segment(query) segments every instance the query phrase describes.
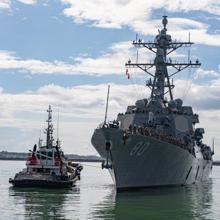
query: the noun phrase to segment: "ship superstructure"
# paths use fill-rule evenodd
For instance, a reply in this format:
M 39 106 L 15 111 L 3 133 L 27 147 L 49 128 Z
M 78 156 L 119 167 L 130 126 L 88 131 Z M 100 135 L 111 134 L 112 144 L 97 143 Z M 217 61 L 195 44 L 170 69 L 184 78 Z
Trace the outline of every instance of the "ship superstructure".
M 174 87 L 172 76 L 189 67 L 199 67 L 201 64 L 198 59 L 194 61 L 189 58 L 187 62 L 177 62 L 172 60 L 168 55 L 184 46 L 191 46 L 193 42 L 183 42 L 173 41 L 171 37 L 167 32 L 167 25 L 168 21 L 167 16 L 163 16 L 162 22 L 163 27 L 155 38 L 153 42 L 145 42 L 140 39 L 133 41 L 134 46 L 148 49 L 155 54 L 155 58 L 153 62 L 145 63 L 134 63 L 130 60 L 125 64 L 127 68 L 138 68 L 147 73 L 150 77 L 145 85 L 151 89 L 150 97 L 136 101 L 135 105 L 128 106 L 126 112 L 118 115 L 117 119 L 112 122 L 100 125 L 95 131 L 92 137 L 92 144 L 98 152 L 106 161 L 102 164 L 103 168 L 108 168 L 115 182 L 117 189 L 124 189 L 142 187 L 183 185 L 190 184 L 208 179 L 212 166 L 212 155 L 215 153 L 202 141 L 204 132 L 204 128 L 196 128 L 196 124 L 199 123 L 199 115 L 194 113 L 191 106 L 184 106 L 182 99 L 174 99 L 172 91 Z M 171 73 L 167 71 L 172 68 L 176 70 Z M 155 72 L 150 71 L 151 68 L 155 68 Z
M 26 164 L 26 168 L 20 172 L 15 175 L 14 179 L 10 178 L 9 182 L 15 186 L 26 187 L 50 187 L 61 188 L 74 186 L 76 181 L 80 179 L 80 174 L 82 167 L 80 164 L 69 161 L 65 156 L 61 148 L 60 140 L 57 138 L 56 144 L 53 137 L 53 132 L 54 130 L 52 120 L 52 110 L 50 105 L 48 111 L 47 127 L 45 130 L 46 137 L 46 141 L 45 145 L 42 144 L 42 140 L 40 139 L 37 147 L 36 143 L 27 159 Z

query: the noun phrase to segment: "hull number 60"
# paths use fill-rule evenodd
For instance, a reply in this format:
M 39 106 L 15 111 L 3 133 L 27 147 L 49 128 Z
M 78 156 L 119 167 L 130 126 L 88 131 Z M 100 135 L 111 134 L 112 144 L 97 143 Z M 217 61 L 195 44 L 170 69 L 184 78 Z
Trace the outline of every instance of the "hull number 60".
M 150 144 L 149 142 L 138 142 L 132 149 L 130 152 L 130 156 L 141 156 L 146 150 Z

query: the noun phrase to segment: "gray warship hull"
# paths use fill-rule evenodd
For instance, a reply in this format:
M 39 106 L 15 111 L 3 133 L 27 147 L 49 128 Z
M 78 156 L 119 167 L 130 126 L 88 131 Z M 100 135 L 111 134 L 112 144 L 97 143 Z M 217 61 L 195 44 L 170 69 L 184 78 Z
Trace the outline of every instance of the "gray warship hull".
M 123 131 L 119 129 L 109 128 L 102 127 L 95 130 L 92 139 L 92 144 L 101 156 L 106 159 L 107 155 L 106 146 L 106 142 L 111 142 L 111 157 L 112 169 L 109 170 L 118 191 L 133 189 L 150 187 L 173 186 L 182 186 L 208 180 L 212 167 L 212 160 L 203 160 L 203 156 L 199 147 L 195 147 L 195 155 L 177 145 L 165 142 L 150 136 L 145 136 L 138 134 L 131 134 L 125 142 L 123 139 Z

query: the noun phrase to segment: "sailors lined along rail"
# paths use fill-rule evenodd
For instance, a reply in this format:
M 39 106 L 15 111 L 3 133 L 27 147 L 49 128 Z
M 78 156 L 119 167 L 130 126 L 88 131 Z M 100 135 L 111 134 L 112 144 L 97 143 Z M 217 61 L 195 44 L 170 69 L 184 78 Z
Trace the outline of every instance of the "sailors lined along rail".
M 157 133 L 153 125 L 151 125 L 143 124 L 142 126 L 138 126 L 130 124 L 128 129 L 123 130 L 123 141 L 125 146 L 126 142 L 130 135 L 138 134 L 140 135 L 152 137 L 178 146 L 186 150 L 187 150 L 195 156 L 195 150 L 193 146 L 193 143 L 189 140 L 192 140 L 189 134 L 185 136 L 183 137 L 185 138 L 176 138 L 163 132 Z M 201 147 L 201 150 L 203 154 L 204 159 L 205 159 L 209 160 L 213 154 L 210 147 L 200 142 L 200 139 L 196 138 L 196 134 L 194 138 L 196 141 L 197 145 Z M 118 129 L 120 128 L 120 123 L 116 120 L 112 121 L 111 120 L 108 124 L 104 124 L 103 127 L 108 127 Z M 193 132 L 194 131 L 190 132 L 193 133 Z

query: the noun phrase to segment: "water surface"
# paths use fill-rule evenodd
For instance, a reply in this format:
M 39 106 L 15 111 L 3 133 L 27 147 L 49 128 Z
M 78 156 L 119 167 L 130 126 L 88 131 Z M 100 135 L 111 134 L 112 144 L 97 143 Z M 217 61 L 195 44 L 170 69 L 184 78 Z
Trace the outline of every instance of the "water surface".
M 116 195 L 115 189 L 109 174 L 106 170 L 102 170 L 99 163 L 88 163 L 84 164 L 81 181 L 78 182 L 76 187 L 64 190 L 28 188 L 16 189 L 10 186 L 8 182 L 9 177 L 13 177 L 15 173 L 21 170 L 24 166 L 24 161 L 0 161 L 0 206 L 1 214 L 0 219 L 14 219 L 18 220 L 23 219 L 111 219 L 147 219 L 151 220 L 170 219 L 208 219 L 220 219 L 220 167 L 214 167 L 212 175 L 209 182 L 202 184 L 185 187 L 150 189 L 138 192 L 124 192 Z

